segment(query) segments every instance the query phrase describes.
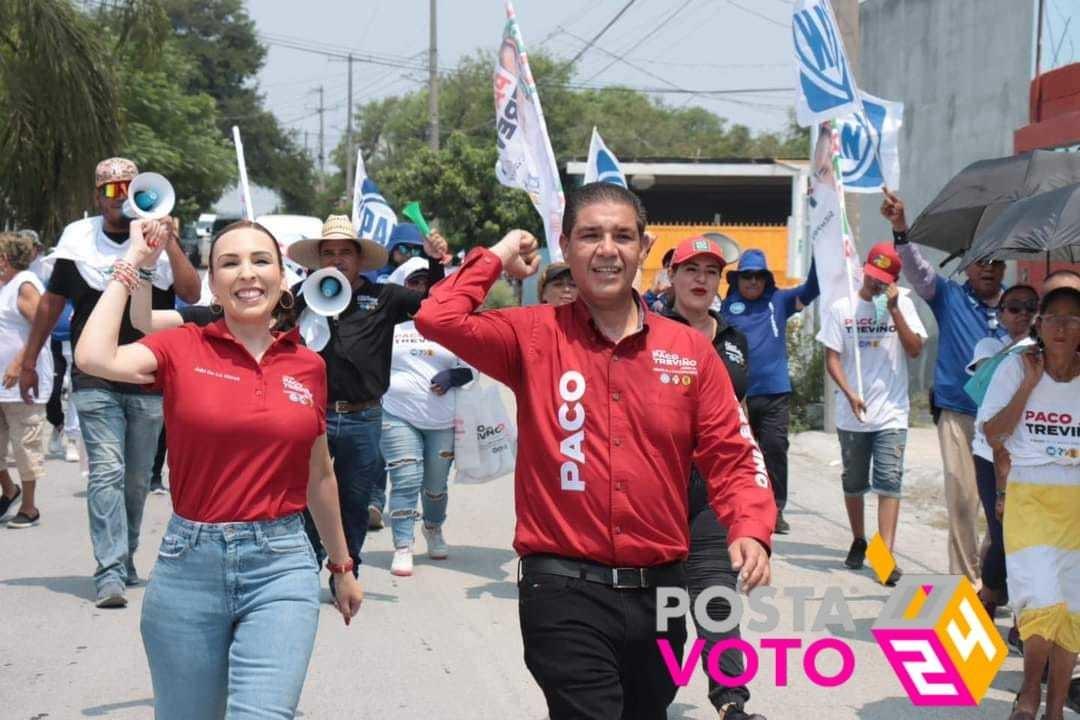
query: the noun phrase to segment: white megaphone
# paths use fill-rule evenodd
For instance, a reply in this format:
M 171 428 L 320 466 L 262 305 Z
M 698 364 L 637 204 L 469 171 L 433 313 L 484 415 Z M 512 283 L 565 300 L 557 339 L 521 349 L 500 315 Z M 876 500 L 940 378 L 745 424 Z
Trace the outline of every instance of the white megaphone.
M 130 182 L 128 189 L 128 195 L 124 202 L 122 209 L 125 216 L 131 219 L 141 219 L 154 220 L 169 216 L 175 204 L 175 192 L 170 182 L 162 175 L 151 172 L 146 172 L 138 175 Z
M 317 314 L 325 317 L 336 316 L 345 310 L 349 305 L 352 299 L 352 291 L 345 274 L 333 267 L 327 267 L 310 274 L 301 286 L 301 293 L 305 300 L 307 307 Z

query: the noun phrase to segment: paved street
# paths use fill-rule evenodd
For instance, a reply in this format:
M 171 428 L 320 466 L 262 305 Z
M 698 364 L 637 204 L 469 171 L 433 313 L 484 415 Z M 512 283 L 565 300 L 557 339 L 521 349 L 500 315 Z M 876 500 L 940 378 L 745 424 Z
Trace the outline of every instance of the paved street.
M 507 478 L 481 485 L 453 485 L 446 534 L 452 549 L 448 562 L 427 561 L 420 538 L 415 576 L 402 580 L 389 575 L 391 548 L 388 529 L 370 535 L 362 575 L 368 597 L 358 619 L 347 629 L 331 606 L 324 605 L 317 641 L 300 709 L 305 718 L 457 718 L 545 718 L 543 699 L 522 663 L 515 587 L 516 559 L 510 547 L 513 527 L 512 482 Z M 84 485 L 76 465 L 51 460 L 41 492 L 42 525 L 29 531 L 0 530 L 0 709 L 0 716 L 12 720 L 152 717 L 150 680 L 138 630 L 142 588 L 133 589 L 126 610 L 98 610 L 93 606 L 92 563 L 85 509 Z M 839 455 L 834 437 L 809 432 L 794 439 L 791 452 L 793 497 L 788 514 L 793 533 L 775 542 L 774 585 L 813 585 L 818 599 L 829 583 L 843 588 L 856 619 L 857 633 L 838 633 L 853 643 L 857 660 L 854 678 L 840 688 L 828 690 L 811 686 L 793 656 L 791 686 L 772 688 L 772 652 L 763 653 L 752 708 L 773 720 L 817 715 L 838 720 L 968 719 L 1005 717 L 1021 676 L 1019 657 L 1010 656 L 981 707 L 973 710 L 922 710 L 913 708 L 868 631 L 889 590 L 873 582 L 869 568 L 856 574 L 841 567 L 849 540 L 839 487 Z M 915 500 L 902 511 L 898 560 L 907 573 L 945 571 L 945 542 L 940 520 L 936 440 L 931 430 L 913 430 L 909 448 L 909 488 Z M 150 496 L 136 565 L 148 574 L 171 507 L 168 497 Z M 700 673 L 679 693 L 669 718 L 715 718 L 707 702 L 704 677 Z M 776 633 L 812 639 L 821 635 L 791 632 L 790 616 Z M 997 627 L 1004 633 L 1008 621 L 1000 616 Z M 811 600 L 808 614 L 811 619 L 819 604 Z M 832 671 L 825 655 L 820 670 Z

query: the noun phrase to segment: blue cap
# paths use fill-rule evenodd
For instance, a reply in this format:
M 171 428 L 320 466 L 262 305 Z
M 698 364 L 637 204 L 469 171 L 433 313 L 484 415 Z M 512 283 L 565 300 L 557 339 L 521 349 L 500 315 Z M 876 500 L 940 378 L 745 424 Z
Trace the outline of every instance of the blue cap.
M 763 251 L 759 249 L 747 249 L 740 257 L 738 265 L 738 271 L 764 271 L 768 272 L 766 257 Z
M 416 245 L 423 246 L 424 238 L 419 228 L 413 223 L 399 223 L 392 230 L 386 247 L 391 250 L 397 245 L 401 244 Z

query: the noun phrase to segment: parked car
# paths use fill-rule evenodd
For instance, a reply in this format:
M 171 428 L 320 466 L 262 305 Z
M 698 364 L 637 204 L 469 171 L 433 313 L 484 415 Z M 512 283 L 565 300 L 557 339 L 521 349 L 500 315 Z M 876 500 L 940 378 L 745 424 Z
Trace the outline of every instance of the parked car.
M 208 266 L 209 259 L 210 243 L 219 231 L 242 218 L 231 216 L 223 216 L 208 214 L 202 214 L 196 224 L 196 232 L 200 233 L 198 239 L 198 256 L 199 262 L 198 267 L 204 268 Z

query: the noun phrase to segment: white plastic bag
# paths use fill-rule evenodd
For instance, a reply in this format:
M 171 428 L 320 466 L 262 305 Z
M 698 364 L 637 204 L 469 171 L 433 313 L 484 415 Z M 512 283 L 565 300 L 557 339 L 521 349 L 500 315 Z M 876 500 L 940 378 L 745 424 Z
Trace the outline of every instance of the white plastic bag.
M 513 472 L 515 467 L 516 447 L 516 427 L 508 415 L 501 399 L 499 388 L 495 383 L 482 383 L 478 379 L 457 390 L 455 417 L 454 421 L 456 478 L 457 482 L 476 483 L 486 482 Z

